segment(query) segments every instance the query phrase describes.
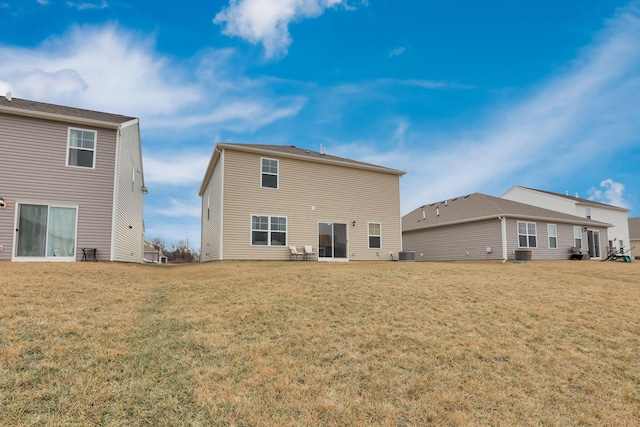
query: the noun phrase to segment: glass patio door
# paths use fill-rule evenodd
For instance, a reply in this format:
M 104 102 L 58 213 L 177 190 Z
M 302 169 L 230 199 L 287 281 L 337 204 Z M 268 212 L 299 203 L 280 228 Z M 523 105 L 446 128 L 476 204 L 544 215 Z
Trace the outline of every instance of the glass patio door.
M 15 253 L 17 258 L 49 259 L 54 257 L 59 260 L 75 260 L 75 253 L 77 208 L 51 206 L 47 205 L 19 204 L 18 209 L 17 240 Z
M 588 245 L 589 255 L 592 258 L 601 258 L 600 247 L 599 231 L 589 230 L 587 232 Z
M 318 258 L 328 260 L 333 259 L 346 260 L 348 256 L 347 243 L 347 224 L 337 223 L 318 223 Z

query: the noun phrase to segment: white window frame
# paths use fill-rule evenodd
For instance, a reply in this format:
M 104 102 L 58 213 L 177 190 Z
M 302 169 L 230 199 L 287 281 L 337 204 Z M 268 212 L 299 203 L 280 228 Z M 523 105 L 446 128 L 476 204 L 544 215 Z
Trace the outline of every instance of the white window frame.
M 535 222 L 517 221 L 517 227 L 518 247 L 525 248 L 537 248 L 537 225 Z M 525 235 L 526 239 L 526 245 L 522 246 L 520 242 L 520 237 Z M 521 234 L 520 229 L 520 224 L 525 224 L 525 228 L 526 232 Z M 531 234 L 529 226 L 531 225 L 535 228 L 535 232 Z M 530 237 L 535 238 L 535 245 L 531 245 Z
M 368 248 L 371 249 L 381 249 L 382 247 L 381 224 L 380 222 L 368 222 L 367 224 L 368 238 Z M 371 246 L 371 237 L 378 237 L 379 241 L 379 246 Z M 377 225 L 379 230 L 379 234 L 372 234 L 371 231 L 371 225 Z
M 257 214 L 252 214 L 250 220 L 250 245 L 253 247 L 286 247 L 288 240 L 288 217 L 284 216 L 269 215 Z M 254 244 L 254 240 L 253 235 L 254 232 L 265 232 L 267 235 L 267 240 L 266 245 L 258 244 Z M 258 228 L 254 228 L 254 218 L 256 217 L 267 218 L 267 229 Z M 272 233 L 284 233 L 284 243 L 281 245 L 277 245 L 272 244 Z M 276 218 L 279 219 L 284 219 L 284 230 L 279 229 L 275 229 L 274 230 L 272 220 Z
M 279 189 L 279 173 L 280 169 L 279 164 L 279 160 L 277 159 L 262 157 L 260 164 L 260 187 L 268 189 Z M 265 175 L 271 176 L 275 176 L 276 180 L 276 187 L 264 186 L 263 183 L 263 179 Z M 275 162 L 276 172 L 269 171 L 265 172 L 264 169 L 264 162 L 266 161 L 271 162 Z M 271 168 L 271 164 L 267 167 Z
M 14 235 L 14 241 L 11 260 L 14 262 L 47 262 L 51 261 L 62 262 L 76 262 L 78 247 L 78 218 L 79 209 L 78 205 L 72 205 L 52 203 L 24 201 L 17 201 L 16 205 L 14 221 L 14 228 L 16 231 Z M 47 207 L 47 220 L 45 242 L 45 252 L 44 256 L 17 256 L 18 246 L 18 230 L 20 226 L 20 205 L 34 205 Z M 59 256 L 51 256 L 47 254 L 49 250 L 50 239 L 51 213 L 51 208 L 75 209 L 74 240 L 74 251 L 72 256 L 65 257 Z
M 574 226 L 573 228 L 574 242 L 574 247 L 576 247 L 580 249 L 582 249 L 582 243 L 583 239 L 582 232 L 582 227 L 578 226 Z M 579 240 L 579 245 L 578 243 Z
M 548 245 L 549 249 L 558 249 L 558 243 L 557 228 L 556 224 L 547 224 L 548 236 Z M 555 239 L 553 246 L 552 243 L 552 238 Z
M 70 127 L 68 129 L 67 143 L 66 160 L 66 166 L 68 167 L 84 169 L 95 169 L 96 161 L 97 146 L 97 142 L 98 134 L 96 130 Z M 93 148 L 77 147 L 71 146 L 71 135 L 73 131 L 88 132 L 94 134 L 94 141 Z M 92 167 L 75 165 L 69 163 L 70 158 L 71 150 L 88 151 L 92 152 Z

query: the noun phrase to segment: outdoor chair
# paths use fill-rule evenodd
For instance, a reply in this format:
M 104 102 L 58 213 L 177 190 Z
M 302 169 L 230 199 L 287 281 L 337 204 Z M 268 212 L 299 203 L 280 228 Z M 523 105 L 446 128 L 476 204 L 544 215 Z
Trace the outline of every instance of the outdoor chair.
M 305 254 L 297 250 L 296 246 L 289 245 L 290 255 L 290 260 L 301 260 L 305 259 Z
M 307 260 L 317 260 L 317 254 L 318 253 L 314 252 L 312 245 L 306 245 L 303 247 L 304 253 L 304 259 Z

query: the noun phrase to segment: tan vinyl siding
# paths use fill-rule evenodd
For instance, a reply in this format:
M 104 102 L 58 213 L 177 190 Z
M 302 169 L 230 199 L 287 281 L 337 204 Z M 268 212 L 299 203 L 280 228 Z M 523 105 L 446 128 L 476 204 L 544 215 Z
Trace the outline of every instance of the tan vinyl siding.
M 86 126 L 70 126 L 97 131 L 96 158 L 95 169 L 66 167 L 68 125 L 64 123 L 32 118 L 0 114 L 0 157 L 2 164 L 0 171 L 1 194 L 9 203 L 10 207 L 0 210 L 0 244 L 5 247 L 0 253 L 0 259 L 11 259 L 15 226 L 15 201 L 48 204 L 61 204 L 78 206 L 77 247 L 94 247 L 98 249 L 97 255 L 99 260 L 108 260 L 110 255 L 115 147 L 116 130 Z M 83 257 L 79 248 L 76 252 L 76 259 Z
M 249 259 L 280 260 L 289 258 L 287 247 L 269 247 L 251 246 L 251 214 L 287 217 L 287 243 L 295 246 L 312 245 L 317 249 L 317 228 L 319 222 L 338 222 L 348 224 L 348 247 L 350 260 L 368 260 L 391 259 L 388 252 L 398 252 L 401 247 L 400 222 L 399 175 L 281 157 L 275 153 L 269 156 L 224 149 L 224 228 L 223 232 L 224 259 Z M 279 189 L 261 188 L 261 156 L 279 160 Z M 368 237 L 367 222 L 379 222 L 382 229 L 382 249 L 368 249 Z M 355 219 L 356 227 L 350 226 Z
M 223 259 L 220 249 L 220 243 L 222 220 L 222 159 L 218 166 L 214 171 L 210 182 L 202 198 L 202 236 L 201 261 L 211 261 Z M 207 209 L 209 203 L 209 215 L 207 215 Z
M 143 184 L 142 165 L 140 154 L 139 130 L 137 122 L 122 129 L 119 144 L 116 190 L 116 203 L 115 252 L 114 261 L 131 262 L 142 262 L 143 256 L 143 197 L 142 188 Z
M 445 226 L 413 231 L 404 231 L 403 236 L 403 250 L 408 251 L 415 251 L 415 261 L 445 261 L 478 260 L 498 260 L 502 259 L 501 221 L 496 218 L 482 221 Z M 491 247 L 491 253 L 486 252 L 486 247 Z

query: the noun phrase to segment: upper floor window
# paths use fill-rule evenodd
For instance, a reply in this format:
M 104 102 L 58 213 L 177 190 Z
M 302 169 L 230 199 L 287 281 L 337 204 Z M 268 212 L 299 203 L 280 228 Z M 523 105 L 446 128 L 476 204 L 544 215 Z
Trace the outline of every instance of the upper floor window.
M 67 166 L 90 168 L 95 168 L 95 153 L 97 132 L 95 131 L 69 128 L 68 147 Z
M 549 224 L 547 225 L 548 229 L 548 242 L 549 248 L 553 248 L 554 249 L 558 248 L 557 237 L 557 228 L 555 224 Z
M 537 247 L 537 242 L 536 223 L 530 222 L 517 222 L 518 230 L 518 243 L 519 247 L 528 247 L 533 248 Z
M 278 183 L 279 161 L 273 159 L 261 158 L 261 187 L 266 188 L 278 188 Z
M 377 249 L 381 248 L 381 224 L 377 223 L 370 222 L 368 225 L 368 229 L 369 249 Z

